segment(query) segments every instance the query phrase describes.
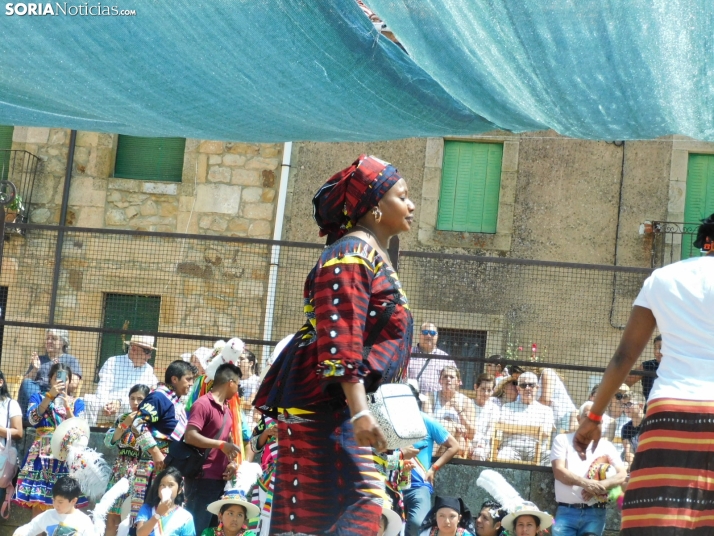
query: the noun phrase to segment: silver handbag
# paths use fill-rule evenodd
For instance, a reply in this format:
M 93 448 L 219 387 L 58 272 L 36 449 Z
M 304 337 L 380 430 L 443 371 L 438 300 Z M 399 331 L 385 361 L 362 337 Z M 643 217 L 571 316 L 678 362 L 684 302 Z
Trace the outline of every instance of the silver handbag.
M 382 384 L 374 393 L 367 394 L 368 407 L 386 437 L 388 450 L 392 450 L 410 446 L 424 439 L 428 434 L 416 399 L 409 385 L 398 383 Z

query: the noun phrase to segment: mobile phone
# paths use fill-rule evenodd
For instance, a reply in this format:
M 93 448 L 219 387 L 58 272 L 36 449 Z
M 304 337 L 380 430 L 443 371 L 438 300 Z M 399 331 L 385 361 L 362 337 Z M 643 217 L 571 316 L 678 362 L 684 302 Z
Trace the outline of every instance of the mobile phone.
M 67 380 L 67 371 L 65 370 L 58 370 L 56 374 L 56 381 L 59 382 L 66 382 Z

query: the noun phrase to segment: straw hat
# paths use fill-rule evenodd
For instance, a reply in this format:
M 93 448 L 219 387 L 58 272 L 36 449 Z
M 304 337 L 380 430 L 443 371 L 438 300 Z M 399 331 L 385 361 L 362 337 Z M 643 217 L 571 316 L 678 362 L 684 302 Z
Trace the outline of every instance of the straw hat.
M 246 520 L 260 516 L 260 511 L 259 507 L 247 501 L 241 491 L 237 489 L 226 490 L 221 499 L 213 502 L 208 505 L 207 510 L 214 515 L 219 515 L 221 508 L 226 504 L 243 506 L 246 511 Z
M 510 532 L 514 530 L 514 523 L 516 518 L 525 515 L 529 515 L 539 519 L 540 520 L 539 531 L 547 529 L 553 524 L 553 517 L 547 513 L 540 511 L 534 503 L 525 500 L 523 503 L 515 507 L 501 522 L 503 528 Z
M 51 449 L 52 457 L 61 461 L 65 461 L 67 457 L 68 451 L 70 446 L 87 446 L 89 441 L 90 433 L 90 428 L 88 422 L 84 419 L 75 417 L 66 420 L 59 425 L 55 430 L 52 436 L 51 443 Z
M 388 499 L 385 499 L 383 507 L 382 513 L 387 519 L 387 526 L 384 532 L 384 536 L 397 536 L 401 531 L 403 524 L 402 518 L 392 508 L 392 501 Z
M 129 341 L 124 341 L 124 345 L 135 345 L 144 348 L 154 350 L 158 349 L 154 347 L 155 339 L 153 336 L 143 335 L 133 335 Z

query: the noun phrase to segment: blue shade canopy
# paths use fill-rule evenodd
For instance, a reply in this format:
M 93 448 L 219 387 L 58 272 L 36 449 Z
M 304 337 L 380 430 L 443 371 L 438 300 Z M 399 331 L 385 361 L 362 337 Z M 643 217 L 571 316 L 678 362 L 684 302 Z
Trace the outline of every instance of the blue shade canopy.
M 551 128 L 564 135 L 597 139 L 647 139 L 669 134 L 681 134 L 704 140 L 714 140 L 714 49 L 712 45 L 714 2 L 691 0 L 369 0 L 368 5 L 386 21 L 410 55 L 379 35 L 353 0 L 216 0 L 212 2 L 122 0 L 119 9 L 136 9 L 136 16 L 0 15 L 0 124 L 59 127 L 147 136 L 171 136 L 263 142 L 288 140 L 347 141 L 476 134 L 497 128 L 519 131 Z
M 415 61 L 461 103 L 502 128 L 514 131 L 552 129 L 567 136 L 595 139 L 649 139 L 673 133 L 714 141 L 714 2 L 694 0 L 369 0 L 370 7 L 388 23 Z
M 202 2 L 183 0 L 121 0 L 120 9 L 136 9 L 136 17 L 0 15 L 0 124 L 60 127 L 143 136 L 179 136 L 206 139 L 270 142 L 292 140 L 371 140 L 433 135 L 446 132 L 473 133 L 495 128 L 454 99 L 393 43 L 380 35 L 356 3 L 349 0 L 241 0 Z

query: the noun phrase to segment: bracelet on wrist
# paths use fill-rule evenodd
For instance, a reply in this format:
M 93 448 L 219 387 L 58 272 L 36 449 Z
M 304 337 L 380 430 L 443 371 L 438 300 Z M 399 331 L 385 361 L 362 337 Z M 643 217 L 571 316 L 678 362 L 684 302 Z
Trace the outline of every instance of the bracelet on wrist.
M 436 466 L 437 465 L 433 465 L 432 464 L 431 469 L 434 473 L 438 472 L 439 469 L 440 471 L 440 467 Z
M 350 418 L 350 422 L 353 424 L 359 419 L 365 416 L 370 415 L 372 414 L 368 408 L 357 413 L 353 416 Z
M 225 441 L 219 441 L 219 445 L 218 448 L 219 450 L 223 450 L 223 448 L 225 445 Z
M 600 415 L 596 414 L 591 411 L 590 411 L 587 416 L 588 419 L 592 421 L 597 423 L 601 423 L 603 419 L 602 415 Z

